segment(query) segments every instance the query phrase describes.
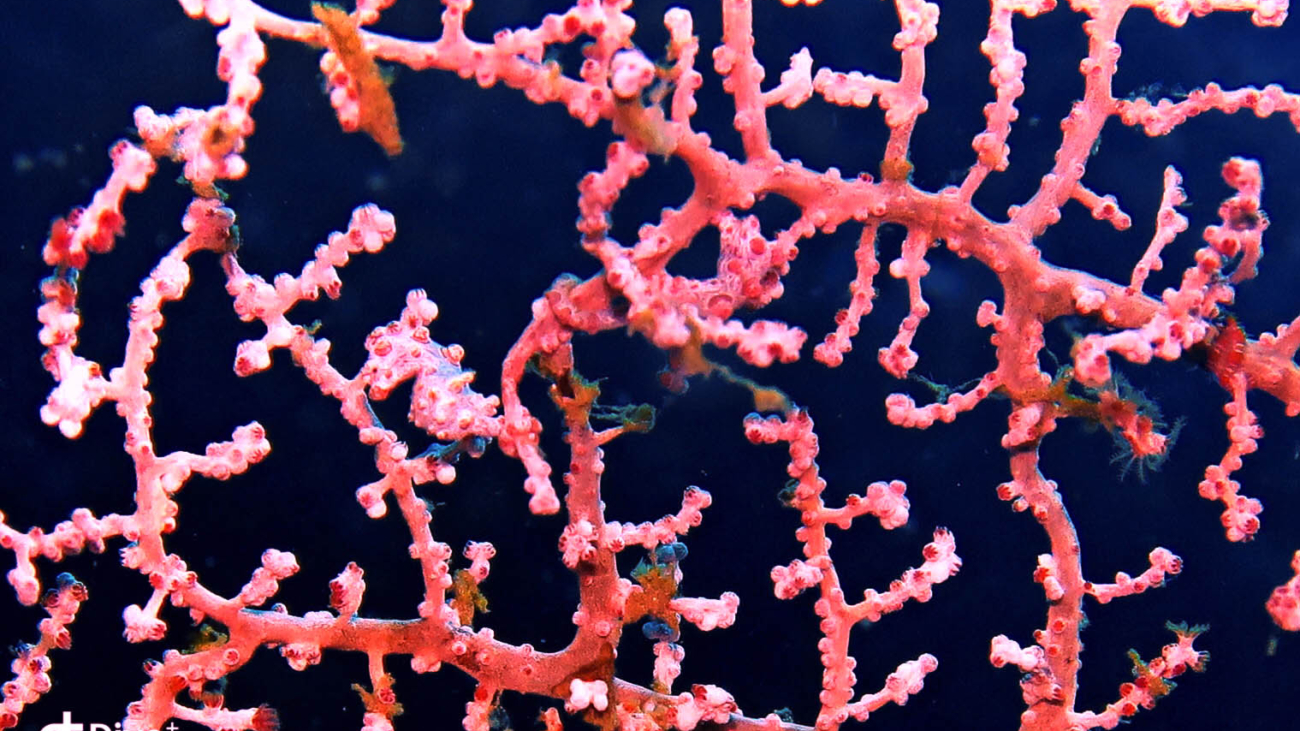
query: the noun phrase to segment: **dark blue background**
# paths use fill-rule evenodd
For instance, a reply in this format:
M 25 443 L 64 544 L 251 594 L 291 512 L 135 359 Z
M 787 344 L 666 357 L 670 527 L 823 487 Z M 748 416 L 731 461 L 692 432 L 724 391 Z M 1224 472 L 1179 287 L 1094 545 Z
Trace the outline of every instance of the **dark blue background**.
M 341 371 L 352 374 L 364 359 L 364 334 L 396 317 L 408 288 L 424 287 L 442 308 L 434 338 L 462 344 L 484 392 L 498 391 L 499 362 L 529 317 L 528 305 L 560 272 L 594 273 L 573 229 L 577 180 L 602 165 L 609 125 L 586 129 L 557 106 L 537 107 L 509 88 L 482 89 L 451 74 L 397 70 L 392 87 L 408 147 L 391 161 L 367 137 L 340 134 L 319 79 L 317 50 L 271 40 L 246 179 L 226 186 L 246 241 L 239 258 L 251 272 L 296 271 L 328 232 L 345 228 L 351 208 L 372 200 L 397 215 L 398 238 L 382 255 L 358 257 L 344 272 L 344 298 L 294 310 L 298 322 L 320 319 Z M 1044 471 L 1058 482 L 1083 540 L 1085 571 L 1094 581 L 1144 569 L 1149 549 L 1163 544 L 1185 558 L 1185 573 L 1163 590 L 1090 609 L 1079 707 L 1099 710 L 1129 676 L 1128 647 L 1152 657 L 1167 640 L 1166 619 L 1214 625 L 1201 644 L 1215 656 L 1207 674 L 1186 678 L 1174 695 L 1135 721 L 1141 729 L 1291 728 L 1300 638 L 1276 630 L 1262 607 L 1300 543 L 1300 432 L 1271 397 L 1251 396 L 1267 435 L 1239 477 L 1266 506 L 1259 540 L 1238 546 L 1223 539 L 1216 507 L 1195 495 L 1202 468 L 1224 452 L 1223 392 L 1206 372 L 1184 362 L 1120 368 L 1173 419 L 1187 424 L 1162 473 L 1121 476 L 1108 434 L 1067 423 L 1044 446 Z M 215 77 L 215 30 L 167 2 L 10 2 L 0 33 L 5 236 L 0 353 L 0 506 L 13 526 L 51 526 L 82 504 L 100 513 L 130 511 L 133 480 L 118 416 L 102 408 L 76 443 L 41 425 L 36 413 L 50 386 L 35 338 L 41 248 L 50 219 L 87 200 L 108 174 L 107 146 L 129 132 L 134 105 L 207 107 L 225 97 Z M 1030 577 L 1045 536 L 993 494 L 1006 475 L 1004 401 L 992 400 L 952 425 L 904 432 L 884 422 L 883 396 L 917 386 L 887 379 L 874 360 L 906 309 L 905 287 L 882 275 L 880 300 L 844 366 L 831 372 L 810 361 L 746 374 L 782 387 L 817 420 L 831 502 L 878 479 L 905 478 L 914 509 L 908 526 L 888 534 L 867 523 L 835 536 L 834 554 L 849 594 L 885 584 L 915 563 L 934 526 L 953 528 L 966 567 L 925 605 L 913 605 L 854 636 L 860 692 L 875 691 L 898 663 L 932 651 L 941 665 L 906 709 L 882 709 L 873 728 L 1013 728 L 1022 709 L 1016 671 L 988 666 L 989 637 L 1003 632 L 1026 644 L 1045 616 L 1042 592 Z M 366 616 L 413 617 L 421 586 L 399 519 L 367 520 L 352 494 L 375 476 L 369 451 L 282 352 L 270 373 L 239 380 L 231 371 L 235 343 L 260 332 L 232 316 L 215 256 L 197 255 L 189 297 L 168 307 L 153 380 L 157 448 L 197 450 L 255 418 L 267 426 L 274 453 L 246 475 L 224 484 L 195 478 L 180 495 L 180 529 L 168 542 L 214 591 L 236 593 L 268 546 L 296 552 L 303 569 L 277 596 L 297 614 L 327 606 L 327 582 L 351 559 L 367 570 Z M 797 516 L 778 505 L 786 455 L 742 440 L 745 394 L 720 382 L 697 382 L 684 398 L 664 394 L 653 377 L 663 357 L 639 339 L 611 333 L 578 341 L 579 365 L 613 403 L 650 402 L 661 409 L 654 434 L 620 439 L 608 448 L 605 492 L 609 519 L 640 521 L 677 509 L 682 488 L 695 483 L 715 495 L 703 525 L 687 537 L 686 594 L 741 594 L 737 626 L 708 634 L 686 630 L 683 689 L 698 681 L 726 686 L 750 716 L 785 706 L 811 724 L 820 682 L 812 595 L 777 603 L 767 571 L 797 556 Z M 1209 114 L 1156 141 L 1112 121 L 1084 180 L 1097 191 L 1116 193 L 1135 226 L 1119 235 L 1073 203 L 1040 243 L 1047 259 L 1125 281 L 1151 234 L 1163 167 L 1173 163 L 1185 174 L 1192 228 L 1169 248 L 1147 291 L 1176 282 L 1228 190 L 1217 171 L 1232 154 L 1262 159 L 1271 222 L 1260 278 L 1241 287 L 1235 313 L 1253 335 L 1300 313 L 1300 138 L 1283 115 L 1265 120 Z M 554 651 L 569 639 L 577 592 L 554 547 L 562 521 L 527 514 L 520 466 L 492 450 L 450 487 L 430 487 L 435 535 L 459 550 L 467 540 L 492 540 L 500 549 L 486 590 L 498 638 Z M 1300 91 L 1300 28 L 1255 29 L 1244 14 L 1221 14 L 1172 30 L 1135 9 L 1123 26 L 1118 96 L 1156 84 L 1164 95 L 1218 80 L 1227 87 L 1275 82 Z M 70 709 L 77 721 L 115 722 L 146 679 L 139 665 L 165 648 L 121 641 L 121 608 L 148 600 L 146 580 L 118 566 L 115 552 L 41 567 L 45 581 L 68 569 L 90 584 L 91 598 L 73 628 L 74 651 L 54 654 L 55 689 L 23 718 L 35 730 Z M 1082 19 L 1064 7 L 1039 20 L 1016 20 L 1017 45 L 1030 57 L 1009 170 L 988 180 L 976 203 L 995 220 L 1034 191 L 1059 141 L 1058 121 L 1081 91 Z M 916 185 L 933 191 L 962 176 L 991 91 L 979 45 L 988 22 L 983 2 L 944 2 L 939 39 L 927 52 L 929 112 L 920 120 L 912 149 Z M 128 235 L 84 273 L 82 353 L 110 365 L 121 361 L 126 304 L 138 281 L 177 238 L 186 193 L 165 163 L 147 193 L 127 200 Z M 757 1 L 757 52 L 773 84 L 791 54 L 808 45 L 818 66 L 896 76 L 892 5 L 835 0 L 795 10 Z M 330 653 L 322 666 L 296 674 L 273 652 L 262 652 L 230 681 L 230 706 L 274 705 L 287 729 L 358 729 L 362 711 L 349 683 L 366 681 L 364 657 Z M 973 324 L 977 302 L 1001 295 L 985 269 L 937 250 L 925 285 L 934 313 L 920 331 L 918 372 L 950 385 L 977 377 L 993 365 L 987 334 Z M 816 101 L 770 114 L 775 146 L 812 167 L 875 172 L 885 133 L 879 109 L 844 110 Z M 783 299 L 761 314 L 803 326 L 817 342 L 846 298 L 856 229 L 803 242 Z M 455 669 L 418 678 L 397 658 L 388 663 L 408 712 L 397 726 L 456 729 L 472 685 Z M 614 214 L 614 236 L 630 243 L 638 226 L 686 199 L 691 183 L 682 164 L 659 162 L 629 189 Z M 695 125 L 733 156 L 740 149 L 709 54 L 720 36 L 716 4 L 693 7 L 706 80 Z M 468 17 L 471 36 L 528 24 L 565 4 L 481 1 Z M 438 4 L 402 0 L 379 27 L 420 39 L 439 33 Z M 40 612 L 0 598 L 0 643 L 32 641 Z M 661 2 L 636 7 L 639 45 L 654 58 L 665 40 Z M 629 635 L 619 660 L 619 676 L 648 682 L 650 643 Z M 524 397 L 548 425 L 546 445 L 557 467 L 565 461 L 556 418 L 535 380 Z M 703 240 L 670 268 L 696 277 L 710 272 L 717 242 Z M 757 206 L 768 236 L 797 215 L 791 204 L 769 200 Z M 416 446 L 421 435 L 403 423 L 405 388 L 377 410 Z M 536 699 L 507 699 L 515 728 L 535 729 Z M 187 617 L 169 608 L 170 648 L 185 643 Z M 1066 358 L 1070 333 L 1061 322 L 1048 329 L 1053 353 Z M 880 259 L 897 257 L 899 232 L 885 231 Z M 304 18 L 306 1 L 270 4 Z M 571 73 L 578 52 L 558 56 Z

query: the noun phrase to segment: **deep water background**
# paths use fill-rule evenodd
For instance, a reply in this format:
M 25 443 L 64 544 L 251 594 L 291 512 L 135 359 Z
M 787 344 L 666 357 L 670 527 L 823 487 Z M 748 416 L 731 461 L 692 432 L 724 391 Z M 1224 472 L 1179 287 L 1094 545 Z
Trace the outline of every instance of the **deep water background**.
M 343 298 L 294 310 L 296 322 L 320 321 L 341 372 L 352 374 L 363 363 L 365 334 L 397 317 L 409 288 L 425 288 L 442 309 L 433 337 L 463 345 L 483 392 L 498 392 L 500 360 L 529 319 L 529 304 L 562 271 L 589 277 L 597 268 L 576 244 L 576 184 L 584 172 L 602 167 L 609 125 L 586 129 L 558 106 L 537 107 L 506 87 L 483 90 L 453 74 L 397 70 L 392 87 L 408 147 L 393 161 L 366 137 L 341 134 L 320 84 L 317 50 L 270 40 L 246 179 L 225 186 L 242 231 L 241 263 L 265 276 L 298 269 L 329 232 L 345 228 L 352 208 L 373 201 L 397 215 L 398 239 L 379 255 L 358 257 L 343 272 Z M 1086 574 L 1096 582 L 1145 569 L 1147 551 L 1162 544 L 1185 558 L 1184 574 L 1165 588 L 1089 610 L 1079 707 L 1100 710 L 1129 676 L 1128 648 L 1151 658 L 1168 639 L 1165 620 L 1211 623 L 1209 672 L 1181 679 L 1178 691 L 1134 722 L 1141 729 L 1278 729 L 1294 727 L 1300 637 L 1275 629 L 1262 606 L 1300 544 L 1300 429 L 1269 396 L 1250 397 L 1267 434 L 1238 477 L 1266 507 L 1258 540 L 1239 546 L 1223 539 L 1218 508 L 1195 495 L 1202 469 L 1226 449 L 1222 391 L 1209 374 L 1185 361 L 1118 368 L 1183 430 L 1163 471 L 1125 474 L 1106 433 L 1066 423 L 1044 445 L 1044 471 L 1058 483 L 1081 536 Z M 0 36 L 5 241 L 0 292 L 0 507 L 13 527 L 52 526 L 80 505 L 102 514 L 132 510 L 133 474 L 115 412 L 101 408 L 75 443 L 41 424 L 36 413 L 50 387 L 36 339 L 40 250 L 52 218 L 86 202 L 108 174 L 107 147 L 129 132 L 135 105 L 207 107 L 225 97 L 215 77 L 215 30 L 169 2 L 57 0 L 10 3 Z M 1022 710 L 1017 671 L 988 666 L 988 639 L 1003 632 L 1026 645 L 1045 617 L 1043 593 L 1030 577 L 1047 540 L 1031 519 L 995 499 L 995 486 L 1006 479 L 1005 401 L 991 400 L 951 425 L 903 432 L 884 421 L 883 396 L 902 389 L 924 400 L 925 388 L 888 379 L 874 360 L 906 310 L 905 286 L 881 274 L 879 299 L 844 366 L 832 372 L 810 361 L 744 374 L 785 389 L 817 422 L 830 501 L 886 478 L 908 481 L 912 522 L 888 534 L 868 522 L 834 534 L 836 563 L 851 597 L 916 565 L 935 525 L 953 529 L 966 566 L 925 605 L 913 604 L 854 635 L 860 692 L 875 691 L 898 663 L 931 651 L 941 664 L 906 708 L 884 708 L 869 721 L 873 728 L 1013 729 Z M 261 333 L 233 317 L 215 256 L 196 255 L 187 299 L 169 306 L 152 378 L 158 450 L 199 450 L 255 418 L 267 428 L 274 452 L 264 463 L 228 483 L 193 479 L 180 494 L 180 528 L 167 542 L 214 591 L 236 593 L 269 547 L 295 551 L 303 568 L 277 595 L 295 614 L 327 607 L 328 581 L 353 559 L 366 570 L 365 616 L 413 618 L 421 587 L 399 518 L 367 519 L 352 494 L 376 476 L 369 451 L 282 351 L 270 372 L 241 380 L 230 370 L 236 342 Z M 738 388 L 704 380 L 679 397 L 657 386 L 663 356 L 638 338 L 614 333 L 578 339 L 578 365 L 612 403 L 652 403 L 660 412 L 654 433 L 617 440 L 606 452 L 607 518 L 641 522 L 675 510 L 687 484 L 710 490 L 715 504 L 687 539 L 686 594 L 740 593 L 741 617 L 730 630 L 684 633 L 685 669 L 676 689 L 709 682 L 728 688 L 749 716 L 789 707 L 801 723 L 814 721 L 820 676 L 811 593 L 785 603 L 772 598 L 769 568 L 797 557 L 797 516 L 776 500 L 786 479 L 784 450 L 749 446 L 739 425 L 750 406 Z M 1287 119 L 1210 113 L 1157 140 L 1110 122 L 1084 179 L 1095 191 L 1116 194 L 1135 225 L 1118 234 L 1073 203 L 1040 243 L 1046 259 L 1125 281 L 1150 237 L 1166 164 L 1183 171 L 1191 229 L 1168 248 L 1147 292 L 1176 283 L 1228 189 L 1217 171 L 1234 154 L 1262 160 L 1270 222 L 1260 277 L 1242 286 L 1234 313 L 1253 336 L 1300 313 L 1300 138 Z M 499 552 L 485 588 L 498 638 L 556 651 L 570 638 L 577 591 L 555 548 L 563 519 L 528 515 L 521 467 L 493 450 L 461 468 L 455 485 L 421 490 L 436 506 L 434 535 L 459 550 L 468 540 L 492 540 Z M 38 729 L 69 711 L 80 722 L 114 723 L 145 679 L 141 663 L 187 641 L 186 613 L 169 607 L 167 643 L 130 646 L 121 639 L 121 608 L 148 600 L 148 584 L 111 553 L 39 566 L 46 584 L 65 569 L 89 584 L 91 597 L 73 628 L 74 650 L 53 654 L 55 689 L 25 714 L 21 728 Z M 1125 21 L 1116 94 L 1173 94 L 1216 80 L 1226 87 L 1274 82 L 1300 92 L 1300 25 L 1257 30 L 1243 13 L 1220 13 L 1173 30 L 1139 8 Z M 991 175 L 976 202 L 995 221 L 1033 193 L 1060 140 L 1058 123 L 1083 88 L 1076 66 L 1086 47 L 1078 16 L 1064 6 L 1038 20 L 1016 19 L 1016 43 L 1030 58 L 1008 173 Z M 986 4 L 944 1 L 939 40 L 927 51 L 927 112 L 911 146 L 917 186 L 934 191 L 964 175 L 991 91 L 979 45 L 987 25 Z M 84 272 L 82 353 L 110 365 L 120 362 L 127 303 L 140 279 L 178 238 L 186 196 L 175 165 L 162 164 L 147 193 L 127 199 L 127 236 Z M 820 65 L 896 77 L 895 17 L 890 3 L 826 0 L 821 7 L 785 9 L 773 0 L 756 0 L 757 52 L 772 82 L 803 45 Z M 364 656 L 328 652 L 322 665 L 299 674 L 266 650 L 230 679 L 229 706 L 274 705 L 286 730 L 359 729 L 363 709 L 350 684 L 367 682 Z M 973 319 L 978 302 L 1001 294 L 981 266 L 935 250 L 924 289 L 934 311 L 918 336 L 919 374 L 950 385 L 977 378 L 993 365 L 992 349 Z M 813 168 L 875 173 L 886 132 L 878 108 L 845 110 L 817 101 L 769 114 L 775 147 Z M 849 296 L 856 225 L 803 242 L 783 299 L 759 315 L 803 326 L 818 343 Z M 397 728 L 457 729 L 473 685 L 455 669 L 417 677 L 396 657 L 388 663 L 406 711 Z M 615 208 L 613 236 L 630 243 L 639 225 L 687 198 L 691 181 L 681 163 L 656 161 Z M 720 37 L 717 3 L 692 3 L 706 81 L 695 124 L 732 156 L 740 149 L 710 56 Z M 563 10 L 565 3 L 480 1 L 467 20 L 475 39 Z M 379 27 L 419 39 L 438 35 L 438 3 L 401 0 Z M 0 586 L 0 644 L 35 640 L 40 610 L 20 607 Z M 548 427 L 545 445 L 557 468 L 567 461 L 553 409 L 535 378 L 524 397 Z M 633 629 L 620 649 L 619 676 L 647 683 L 651 646 Z M 663 1 L 637 5 L 639 47 L 661 55 Z M 711 272 L 718 245 L 706 235 L 670 269 L 697 277 Z M 376 410 L 418 449 L 427 442 L 403 421 L 409 386 Z M 755 207 L 769 237 L 798 214 L 789 203 L 770 199 Z M 505 706 L 515 729 L 535 729 L 539 700 L 509 696 Z M 1052 358 L 1067 358 L 1071 334 L 1092 326 L 1078 319 L 1049 328 Z M 884 231 L 880 260 L 896 258 L 902 232 Z M 267 5 L 305 18 L 307 2 L 282 0 Z M 557 56 L 571 73 L 581 56 L 570 48 Z

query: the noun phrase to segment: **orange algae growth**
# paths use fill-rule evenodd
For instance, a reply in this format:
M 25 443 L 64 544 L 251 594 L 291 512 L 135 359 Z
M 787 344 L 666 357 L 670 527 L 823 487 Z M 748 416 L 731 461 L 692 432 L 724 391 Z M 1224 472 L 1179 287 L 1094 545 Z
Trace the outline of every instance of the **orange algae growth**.
M 312 14 L 322 25 L 325 32 L 327 45 L 337 55 L 356 87 L 358 96 L 359 116 L 358 128 L 377 142 L 390 157 L 400 154 L 404 144 L 400 134 L 395 106 L 382 73 L 371 55 L 365 50 L 356 22 L 348 13 L 338 6 L 313 2 Z

